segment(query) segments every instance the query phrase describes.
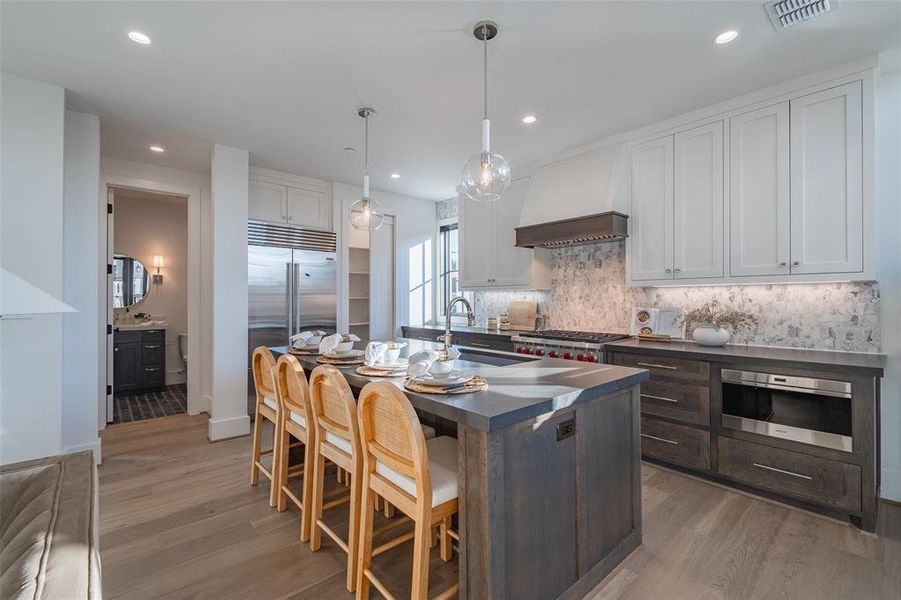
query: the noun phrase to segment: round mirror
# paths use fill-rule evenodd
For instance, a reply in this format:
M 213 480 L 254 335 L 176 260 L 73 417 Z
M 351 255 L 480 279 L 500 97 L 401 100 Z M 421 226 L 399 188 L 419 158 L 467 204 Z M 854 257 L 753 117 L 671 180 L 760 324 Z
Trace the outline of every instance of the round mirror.
M 113 258 L 113 304 L 114 308 L 128 307 L 139 303 L 144 300 L 149 292 L 151 279 L 147 268 L 137 259 L 127 255 L 115 254 Z

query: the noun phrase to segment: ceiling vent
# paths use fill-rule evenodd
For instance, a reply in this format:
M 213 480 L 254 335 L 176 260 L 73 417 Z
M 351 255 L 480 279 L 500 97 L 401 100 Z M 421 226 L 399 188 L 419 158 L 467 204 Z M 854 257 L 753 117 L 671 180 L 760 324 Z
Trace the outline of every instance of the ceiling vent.
M 771 2 L 767 2 L 764 6 L 772 24 L 777 31 L 785 29 L 797 24 L 805 22 L 838 8 L 838 0 L 776 0 Z

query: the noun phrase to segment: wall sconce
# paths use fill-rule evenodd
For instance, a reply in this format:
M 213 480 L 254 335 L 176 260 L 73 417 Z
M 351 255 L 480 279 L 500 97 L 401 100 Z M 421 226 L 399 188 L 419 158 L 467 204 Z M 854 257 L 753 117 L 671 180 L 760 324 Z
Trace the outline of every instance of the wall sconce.
M 153 283 L 158 284 L 162 284 L 163 280 L 163 277 L 160 273 L 160 268 L 165 267 L 163 256 L 161 255 L 155 255 L 153 258 L 153 265 L 156 269 L 156 274 L 153 275 L 152 278 Z

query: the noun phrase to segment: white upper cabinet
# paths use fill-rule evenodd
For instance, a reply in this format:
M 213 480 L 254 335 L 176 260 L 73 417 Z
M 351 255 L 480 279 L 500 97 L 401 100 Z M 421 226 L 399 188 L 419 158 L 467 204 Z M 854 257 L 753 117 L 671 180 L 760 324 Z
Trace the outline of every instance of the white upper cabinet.
M 783 275 L 789 272 L 790 247 L 789 142 L 789 102 L 784 102 L 735 116 L 730 119 L 730 234 L 731 238 L 730 275 L 735 276 Z
M 675 279 L 723 277 L 723 125 L 721 120 L 713 123 L 674 134 L 674 177 L 673 242 L 674 246 L 673 271 Z
M 251 180 L 250 184 L 248 214 L 249 218 L 273 222 L 285 222 L 287 190 L 285 186 L 273 184 L 266 182 Z
M 791 100 L 791 273 L 796 274 L 850 273 L 863 271 L 863 195 L 861 83 L 858 81 Z
M 331 185 L 326 182 L 274 171 L 252 167 L 250 173 L 250 182 L 248 214 L 249 218 L 284 224 L 332 230 L 332 202 Z
M 548 287 L 543 272 L 544 265 L 539 259 L 545 251 L 541 249 L 534 250 L 515 246 L 515 228 L 519 226 L 522 212 L 529 190 L 529 178 L 513 181 L 506 192 L 499 200 L 492 202 L 475 202 L 461 195 L 459 202 L 459 219 L 461 263 L 460 268 L 460 287 L 467 290 L 480 289 L 539 289 Z
M 630 219 L 631 253 L 631 278 L 636 281 L 667 279 L 673 279 L 673 136 L 667 136 L 632 147 L 632 203 Z

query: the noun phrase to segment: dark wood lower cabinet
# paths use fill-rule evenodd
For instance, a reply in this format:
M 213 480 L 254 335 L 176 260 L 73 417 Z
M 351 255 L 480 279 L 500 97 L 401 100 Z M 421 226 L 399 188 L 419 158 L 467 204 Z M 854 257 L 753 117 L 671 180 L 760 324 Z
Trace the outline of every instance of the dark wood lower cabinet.
M 641 447 L 643 455 L 675 463 L 680 465 L 705 471 L 710 469 L 710 432 L 692 427 L 649 418 L 642 417 Z
M 160 390 L 165 386 L 165 330 L 154 330 L 118 331 L 114 332 L 114 393 L 118 395 Z

